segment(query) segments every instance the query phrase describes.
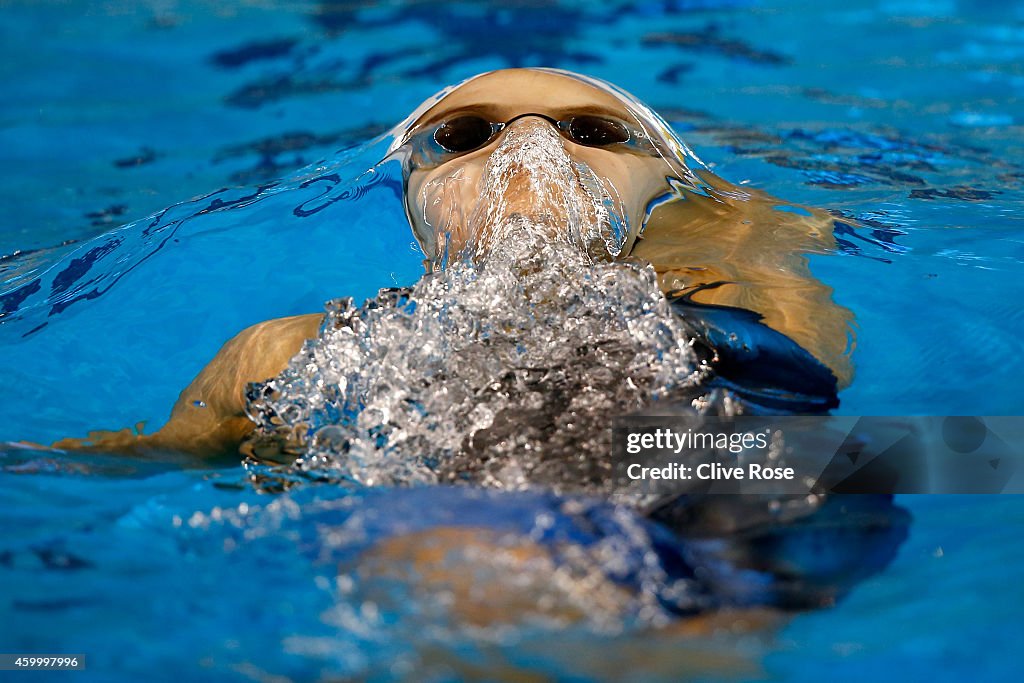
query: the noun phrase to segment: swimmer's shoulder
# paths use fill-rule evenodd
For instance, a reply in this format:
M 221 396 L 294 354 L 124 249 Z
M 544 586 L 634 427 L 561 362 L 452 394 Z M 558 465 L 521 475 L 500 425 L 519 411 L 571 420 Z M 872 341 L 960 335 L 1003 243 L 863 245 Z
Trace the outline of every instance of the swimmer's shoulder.
M 268 320 L 246 328 L 227 341 L 215 356 L 180 394 L 167 424 L 154 436 L 163 446 L 198 453 L 236 452 L 240 442 L 254 427 L 245 414 L 245 395 L 248 384 L 268 380 L 283 371 L 289 361 L 302 347 L 305 340 L 317 337 L 324 315 L 317 313 Z

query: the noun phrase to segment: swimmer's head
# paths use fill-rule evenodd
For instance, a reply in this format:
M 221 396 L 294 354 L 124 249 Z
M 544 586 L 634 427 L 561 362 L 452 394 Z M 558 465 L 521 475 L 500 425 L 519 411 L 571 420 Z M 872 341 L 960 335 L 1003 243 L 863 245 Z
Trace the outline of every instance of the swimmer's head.
M 601 81 L 565 72 L 543 69 L 511 69 L 482 74 L 429 100 L 405 122 L 395 145 L 405 164 L 405 207 L 429 268 L 442 267 L 448 257 L 464 252 L 481 253 L 510 236 L 509 227 L 527 225 L 551 239 L 573 243 L 596 258 L 611 258 L 628 253 L 657 200 L 672 192 L 673 181 L 689 184 L 692 178 L 684 160 L 688 152 L 655 113 L 625 93 Z

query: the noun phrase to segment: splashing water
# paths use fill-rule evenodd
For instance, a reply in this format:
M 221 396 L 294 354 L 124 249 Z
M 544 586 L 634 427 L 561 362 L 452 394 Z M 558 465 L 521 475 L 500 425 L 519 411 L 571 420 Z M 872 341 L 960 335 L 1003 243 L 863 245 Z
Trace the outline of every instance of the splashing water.
M 594 263 L 582 252 L 565 243 L 543 239 L 534 224 L 521 217 L 503 227 L 509 237 L 477 264 L 467 259 L 420 281 L 412 290 L 390 290 L 357 308 L 349 298 L 332 301 L 319 339 L 309 341 L 280 376 L 250 391 L 249 415 L 258 423 L 257 442 L 275 443 L 303 456 L 293 465 L 298 471 L 371 485 L 462 480 L 505 488 L 520 488 L 532 483 L 570 486 L 585 482 L 599 487 L 610 470 L 610 417 L 641 409 L 658 399 L 694 396 L 704 374 L 681 322 L 672 314 L 651 268 L 625 263 Z

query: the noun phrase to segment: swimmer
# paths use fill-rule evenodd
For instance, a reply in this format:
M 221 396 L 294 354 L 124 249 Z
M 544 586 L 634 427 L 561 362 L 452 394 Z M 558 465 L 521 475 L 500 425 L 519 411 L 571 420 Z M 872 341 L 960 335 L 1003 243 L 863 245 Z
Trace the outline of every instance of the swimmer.
M 567 240 L 597 259 L 641 259 L 655 266 L 663 292 L 678 294 L 677 303 L 698 320 L 697 332 L 713 336 L 724 324 L 720 315 L 748 314 L 760 339 L 767 335 L 788 345 L 788 355 L 801 354 L 835 387 L 847 385 L 852 374 L 849 358 L 852 314 L 831 301 L 831 290 L 810 275 L 806 254 L 829 252 L 834 246 L 830 215 L 807 206 L 779 212 L 782 202 L 756 190 L 737 187 L 687 161 L 694 157 L 657 114 L 624 92 L 598 80 L 566 72 L 544 69 L 512 69 L 485 73 L 431 98 L 400 125 L 390 153 L 403 161 L 406 216 L 424 253 L 426 270 L 438 270 L 462 254 L 483 254 L 502 245 L 503 228 L 521 217 L 547 231 L 546 238 Z M 52 448 L 120 452 L 177 451 L 204 457 L 238 454 L 239 446 L 255 425 L 245 414 L 247 385 L 277 376 L 308 339 L 317 337 L 324 317 L 318 313 L 265 321 L 230 339 L 180 396 L 165 427 L 148 436 L 133 430 L 91 433 L 87 439 L 60 439 Z M 751 351 L 748 347 L 731 356 L 723 349 L 723 366 Z M 482 189 L 480 180 L 497 174 L 501 181 Z M 564 182 L 538 182 L 550 178 L 553 167 Z M 532 172 L 539 164 L 547 167 L 544 175 Z

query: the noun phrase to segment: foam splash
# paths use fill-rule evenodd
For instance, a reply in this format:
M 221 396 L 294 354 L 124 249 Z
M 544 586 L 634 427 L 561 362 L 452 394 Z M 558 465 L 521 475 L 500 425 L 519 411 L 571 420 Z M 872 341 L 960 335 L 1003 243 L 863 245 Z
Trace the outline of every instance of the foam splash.
M 682 323 L 672 314 L 650 267 L 626 263 L 594 263 L 584 252 L 567 243 L 547 240 L 522 217 L 506 226 L 507 237 L 482 260 L 465 259 L 422 280 L 409 290 L 390 290 L 358 307 L 349 298 L 332 301 L 319 338 L 309 341 L 280 376 L 251 390 L 248 413 L 257 424 L 256 452 L 269 444 L 299 456 L 293 467 L 296 472 L 368 485 L 464 481 L 503 488 L 523 488 L 532 484 L 610 487 L 610 419 L 667 399 L 691 399 L 704 376 Z

